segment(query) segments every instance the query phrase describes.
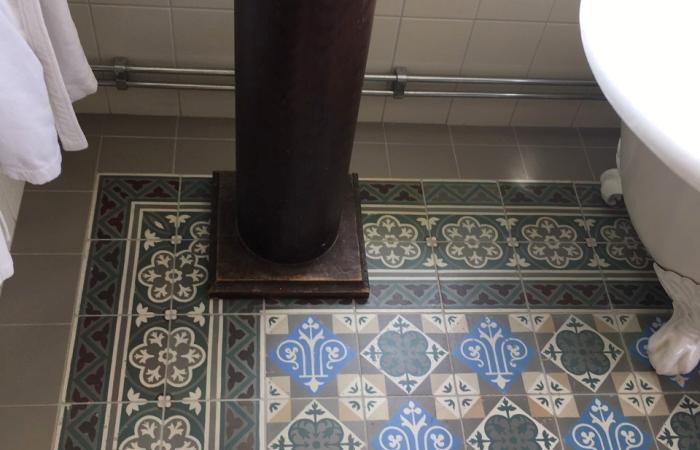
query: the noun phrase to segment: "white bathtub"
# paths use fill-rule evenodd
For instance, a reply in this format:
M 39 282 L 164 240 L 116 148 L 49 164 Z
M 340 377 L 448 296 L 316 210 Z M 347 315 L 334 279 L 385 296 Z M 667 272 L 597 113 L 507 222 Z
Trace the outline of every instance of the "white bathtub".
M 674 313 L 670 321 L 651 338 L 648 349 L 651 362 L 659 374 L 672 375 L 690 372 L 700 361 L 700 231 L 700 99 L 700 61 L 697 55 L 700 48 L 700 27 L 696 26 L 700 13 L 700 2 L 683 0 L 654 1 L 648 0 L 582 0 L 580 18 L 583 43 L 592 70 L 602 90 L 623 121 L 622 134 L 618 154 L 618 169 L 604 174 L 603 185 L 605 196 L 615 193 L 621 181 L 621 191 L 633 223 L 641 239 L 656 262 L 655 268 L 661 282 L 674 303 Z

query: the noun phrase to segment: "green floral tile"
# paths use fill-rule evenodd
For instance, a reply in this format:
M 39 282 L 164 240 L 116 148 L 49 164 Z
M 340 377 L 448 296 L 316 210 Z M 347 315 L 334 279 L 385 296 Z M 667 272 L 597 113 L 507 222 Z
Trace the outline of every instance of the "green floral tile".
M 258 431 L 261 420 L 260 416 L 263 409 L 261 402 L 255 401 L 228 401 L 217 403 L 220 410 L 221 424 L 220 449 L 225 450 L 247 450 L 263 448 L 263 443 Z
M 575 191 L 572 183 L 553 183 L 531 182 L 499 182 L 500 190 L 507 210 L 511 207 L 532 206 L 551 207 L 571 207 L 575 208 L 579 206 Z
M 373 241 L 365 240 L 365 250 L 367 265 L 370 275 L 374 272 L 389 273 L 399 274 L 408 271 L 416 271 L 424 273 L 434 273 L 436 264 L 433 248 L 434 244 L 429 242 L 411 241 L 402 242 L 394 241 Z
M 502 203 L 500 194 L 497 183 L 493 182 L 451 182 L 423 181 L 423 187 L 425 194 L 425 199 L 429 210 L 431 207 L 448 206 L 485 206 L 502 207 Z
M 475 392 L 481 395 L 525 395 L 535 383 L 534 376 L 542 371 L 538 356 L 533 329 L 534 325 L 527 310 L 516 313 L 490 312 L 469 312 L 447 309 L 446 314 L 447 330 L 452 361 L 455 374 L 473 373 L 479 376 L 468 383 Z
M 578 450 L 587 449 L 636 449 L 645 450 L 656 449 L 649 425 L 643 413 L 633 407 L 621 397 L 613 395 L 583 396 L 575 395 L 573 403 L 581 416 L 564 415 L 557 418 L 562 437 L 567 447 Z
M 185 399 L 206 399 L 214 397 L 214 393 L 210 391 L 210 384 L 208 378 L 208 366 L 212 364 L 220 364 L 220 357 L 215 361 L 208 361 L 210 348 L 210 321 L 219 319 L 205 314 L 187 316 L 179 315 L 174 320 L 170 320 L 167 340 L 162 343 L 144 342 L 143 352 L 149 350 L 155 355 L 168 355 L 163 368 L 165 393 L 173 400 L 177 401 Z
M 125 264 L 127 241 L 92 241 L 90 245 L 82 290 L 82 295 L 79 314 L 84 315 L 110 315 L 119 313 L 119 300 L 121 293 L 121 275 Z
M 211 202 L 213 194 L 213 182 L 211 177 L 182 177 L 181 182 L 180 195 L 179 202 Z
M 519 242 L 515 250 L 519 268 L 524 276 L 536 276 L 544 274 L 550 274 L 570 277 L 571 272 L 594 274 L 599 274 L 603 262 L 590 242 L 548 241 L 537 242 L 532 241 L 528 242 Z
M 119 367 L 124 376 L 119 401 L 143 402 L 148 401 L 157 401 L 166 391 L 166 386 L 172 382 L 179 383 L 178 374 L 173 371 L 175 364 L 168 368 L 171 358 L 177 358 L 181 364 L 184 353 L 174 349 L 174 340 L 171 344 L 171 323 L 162 316 L 143 315 L 139 316 L 122 317 L 122 322 L 125 326 L 123 330 L 126 339 L 125 357 Z M 205 353 L 200 350 L 195 356 L 201 361 L 204 357 Z
M 184 436 L 172 437 L 173 428 L 181 429 L 181 423 L 173 420 L 163 422 L 163 404 L 150 403 L 144 404 L 133 403 L 129 405 L 120 405 L 118 412 L 120 416 L 119 428 L 115 434 L 116 448 L 123 449 L 130 449 L 167 447 L 167 445 L 180 444 L 181 448 L 185 444 L 193 444 Z
M 503 213 L 490 214 L 478 211 L 476 212 L 455 212 L 437 213 L 431 212 L 429 215 L 430 235 L 439 242 L 460 242 L 466 245 L 487 242 L 505 241 L 509 238 L 508 222 Z
M 445 308 L 527 308 L 523 294 L 521 282 L 518 277 L 511 278 L 489 279 L 461 277 L 440 277 L 440 290 L 443 303 Z
M 566 313 L 561 314 L 533 313 L 533 316 L 541 316 L 541 324 L 536 331 L 541 358 L 546 374 L 556 379 L 562 380 L 566 379 L 574 394 L 593 394 L 616 393 L 620 385 L 632 373 L 627 358 L 624 344 L 621 340 L 619 332 L 620 325 L 615 315 L 610 312 L 591 314 L 582 311 L 574 314 Z
M 653 276 L 641 278 L 617 278 L 606 276 L 605 283 L 612 306 L 616 309 L 639 308 L 668 309 L 672 309 L 672 302 L 668 295 L 658 281 Z
M 61 426 L 58 442 L 57 450 L 92 450 L 100 448 L 104 429 L 104 421 L 106 405 L 98 403 L 80 404 L 66 406 L 61 411 L 61 416 L 60 420 Z
M 633 240 L 626 240 L 621 242 L 615 242 L 599 243 L 596 248 L 596 252 L 600 256 L 601 262 L 600 266 L 604 273 L 629 273 L 642 272 L 653 273 L 653 259 L 641 242 Z
M 363 309 L 386 308 L 418 309 L 423 308 L 441 308 L 441 301 L 437 278 L 436 276 L 428 277 L 395 280 L 391 279 L 377 279 L 370 277 L 370 295 L 368 299 L 365 303 L 357 303 L 356 308 L 359 310 Z
M 418 181 L 412 181 L 404 182 L 400 181 L 360 180 L 360 198 L 362 206 L 369 205 L 411 205 L 424 206 L 424 198 L 421 183 Z
M 452 370 L 445 331 L 444 317 L 439 309 L 431 313 L 413 313 L 409 312 L 372 314 L 368 313 L 358 316 L 358 321 L 362 319 L 364 325 L 358 331 L 359 348 L 362 376 L 374 381 L 374 385 L 384 396 L 404 396 L 431 395 L 436 387 L 432 379 L 439 374 L 450 374 Z
M 600 244 L 609 243 L 613 243 L 629 241 L 641 241 L 634 228 L 629 217 L 625 214 L 621 215 L 601 214 L 595 214 L 584 212 L 586 220 L 590 227 L 591 236 Z
M 512 229 L 511 231 L 513 238 L 519 241 L 560 243 L 569 242 L 583 242 L 590 238 L 588 230 L 588 224 L 585 219 L 580 213 L 572 214 L 537 214 L 533 213 L 523 214 L 508 213 L 508 222 Z
M 544 278 L 540 279 L 526 278 L 523 282 L 528 305 L 532 308 L 591 309 L 606 309 L 611 307 L 602 278 L 596 279 L 574 278 L 569 280 L 551 279 Z
M 395 397 L 375 399 L 381 406 L 376 407 L 367 421 L 367 433 L 370 441 L 369 448 L 380 449 L 393 449 L 398 440 L 404 447 L 399 448 L 415 449 L 431 448 L 429 443 L 434 443 L 435 448 L 448 449 L 457 449 L 462 448 L 463 434 L 460 418 L 459 405 L 456 404 L 457 398 L 445 397 L 426 397 L 417 396 L 409 398 Z
M 248 399 L 260 397 L 258 375 L 260 368 L 260 317 L 256 315 L 227 315 L 221 318 L 224 332 L 222 354 L 220 358 L 222 386 L 221 399 Z
M 436 249 L 436 265 L 440 276 L 449 273 L 480 273 L 484 271 L 508 272 L 510 273 L 517 272 L 517 261 L 514 257 L 514 251 L 507 242 L 480 241 L 471 243 L 456 242 L 438 243 Z
M 698 420 L 700 413 L 700 395 L 696 394 L 685 394 L 680 393 L 664 395 L 663 398 L 669 410 L 669 414 L 657 416 L 649 417 L 655 439 L 658 445 L 659 449 L 680 450 L 690 450 L 697 447 L 699 427 Z
M 419 212 L 403 211 L 398 212 L 394 211 L 373 211 L 370 213 L 364 212 L 362 215 L 363 231 L 365 243 L 369 242 L 382 241 L 389 243 L 408 242 L 425 241 L 429 234 L 430 225 L 424 211 Z

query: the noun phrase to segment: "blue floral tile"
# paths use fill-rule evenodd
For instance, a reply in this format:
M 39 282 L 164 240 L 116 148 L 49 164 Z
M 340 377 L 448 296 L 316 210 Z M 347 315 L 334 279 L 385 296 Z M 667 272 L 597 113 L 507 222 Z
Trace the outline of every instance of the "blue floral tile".
M 442 313 L 438 310 L 432 314 L 386 314 L 368 314 L 366 318 L 367 324 L 360 330 L 358 336 L 363 376 L 382 375 L 388 396 L 431 395 L 431 384 L 428 380 L 433 373 L 451 373 L 451 369 Z
M 368 300 L 364 303 L 357 303 L 356 309 L 389 308 L 416 309 L 425 308 L 441 308 L 441 300 L 437 278 L 433 276 L 426 277 L 418 277 L 407 280 L 405 279 L 387 279 L 370 277 L 370 295 Z
M 633 279 L 627 278 L 619 278 L 605 277 L 605 283 L 612 306 L 616 309 L 639 308 L 664 309 L 672 309 L 672 302 L 660 283 L 654 278 Z
M 405 211 L 396 212 L 388 211 L 373 212 L 369 213 L 366 212 L 362 214 L 363 231 L 365 242 L 372 241 L 384 241 L 390 243 L 425 241 L 428 236 L 430 226 L 425 212 L 413 213 Z
M 576 401 L 581 412 L 580 418 L 558 418 L 559 426 L 565 442 L 568 447 L 577 450 L 591 449 L 602 450 L 630 450 L 634 449 L 645 450 L 655 448 L 652 439 L 649 427 L 644 416 L 634 416 L 622 413 L 619 399 L 614 396 L 577 396 Z
M 671 394 L 666 396 L 667 403 L 671 406 L 672 410 L 666 417 L 651 417 L 650 421 L 654 430 L 656 439 L 660 449 L 679 450 L 691 450 L 698 447 L 700 431 L 700 397 L 696 394 L 683 395 L 679 394 Z
M 445 308 L 527 308 L 523 294 L 521 281 L 518 277 L 510 278 L 492 279 L 448 277 L 440 277 L 440 290 Z
M 423 187 L 425 194 L 425 199 L 429 210 L 431 207 L 448 206 L 485 206 L 502 207 L 500 194 L 497 183 L 493 182 L 451 182 L 423 181 Z
M 337 378 L 340 373 L 359 373 L 356 345 L 354 321 L 354 317 L 351 312 L 335 314 L 286 314 L 282 313 L 265 313 L 267 377 L 287 376 L 291 379 L 290 394 L 294 397 L 309 397 L 334 394 L 337 390 Z M 346 318 L 350 321 L 349 325 L 345 323 Z
M 429 219 L 431 236 L 439 242 L 455 242 L 467 245 L 483 242 L 504 242 L 509 238 L 508 223 L 504 214 L 489 214 L 479 211 L 475 212 L 463 212 L 429 213 Z
M 567 183 L 513 182 L 499 182 L 500 190 L 507 210 L 511 207 L 531 206 L 552 207 L 580 207 L 572 183 Z
M 434 398 L 426 397 L 416 397 L 409 399 L 393 397 L 388 399 L 388 409 L 391 416 L 389 420 L 383 421 L 376 420 L 367 422 L 367 432 L 370 438 L 369 448 L 375 450 L 393 450 L 398 448 L 413 449 L 433 449 L 456 450 L 464 448 L 462 444 L 463 439 L 462 430 L 458 417 L 449 417 L 435 418 L 440 414 L 436 411 Z
M 558 435 L 555 419 L 525 397 L 512 395 L 507 397 L 483 397 L 484 408 L 487 412 L 483 419 L 469 418 L 463 420 L 466 444 L 471 449 L 479 450 L 502 449 L 515 449 L 550 450 L 561 449 L 561 440 Z
M 362 206 L 375 205 L 411 205 L 424 206 L 424 198 L 421 183 L 418 181 L 410 181 L 406 182 L 389 180 L 385 181 L 377 180 L 360 180 L 360 198 Z
M 532 308 L 591 309 L 610 309 L 610 304 L 603 280 L 595 278 L 574 278 L 570 280 L 550 279 L 535 279 L 527 277 L 523 280 L 527 304 Z
M 464 323 L 464 328 L 456 327 L 450 330 L 449 339 L 455 372 L 474 372 L 478 374 L 480 394 L 524 394 L 526 389 L 523 375 L 527 372 L 540 372 L 541 368 L 537 354 L 537 349 L 531 327 L 527 320 L 530 315 L 526 312 L 522 315 L 527 319 L 523 321 L 518 314 L 464 314 L 456 311 L 447 311 L 447 317 L 456 316 L 456 323 Z

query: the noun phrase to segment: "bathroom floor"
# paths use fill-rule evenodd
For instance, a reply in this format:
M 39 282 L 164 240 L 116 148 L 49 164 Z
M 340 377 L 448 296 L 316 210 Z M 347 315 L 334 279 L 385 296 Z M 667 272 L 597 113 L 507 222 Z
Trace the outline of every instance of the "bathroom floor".
M 97 150 L 68 156 L 65 177 L 53 185 L 26 192 L 13 250 L 18 274 L 4 287 L 0 303 L 0 360 L 13 362 L 0 369 L 0 436 L 31 435 L 35 442 L 13 440 L 7 447 L 71 449 L 362 449 L 689 449 L 696 445 L 700 389 L 698 372 L 675 378 L 656 376 L 646 357 L 647 338 L 669 317 L 670 305 L 622 206 L 611 208 L 602 203 L 594 178 L 611 158 L 614 130 L 496 129 L 393 125 L 360 127 L 353 166 L 364 178 L 360 192 L 371 288 L 369 301 L 220 301 L 206 298 L 210 178 L 184 172 L 207 173 L 214 167 L 228 169 L 226 157 L 235 144 L 227 121 L 83 117 Z M 139 136 L 157 129 L 167 136 Z M 574 181 L 521 181 L 530 178 Z M 61 236 L 45 231 L 48 222 Z

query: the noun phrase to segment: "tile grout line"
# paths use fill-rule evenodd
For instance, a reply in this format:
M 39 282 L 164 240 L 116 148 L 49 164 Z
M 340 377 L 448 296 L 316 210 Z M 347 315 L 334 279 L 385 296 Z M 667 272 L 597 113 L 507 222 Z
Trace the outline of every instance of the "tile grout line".
M 456 149 L 455 145 L 452 131 L 452 127 L 448 124 L 447 127 L 452 153 L 457 172 L 457 176 L 460 180 L 462 177 L 461 170 L 459 165 L 459 161 L 456 153 Z
M 384 140 L 385 156 L 388 168 L 389 177 L 393 176 L 392 175 L 391 160 L 390 156 L 388 139 L 387 137 L 385 123 L 383 122 L 381 123 L 382 133 Z
M 513 133 L 515 139 L 516 147 L 518 150 L 522 168 L 525 175 L 526 179 L 530 180 L 530 176 L 526 166 L 524 157 L 521 146 L 520 141 L 516 127 L 511 127 L 511 129 Z

